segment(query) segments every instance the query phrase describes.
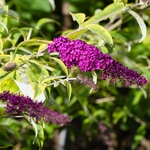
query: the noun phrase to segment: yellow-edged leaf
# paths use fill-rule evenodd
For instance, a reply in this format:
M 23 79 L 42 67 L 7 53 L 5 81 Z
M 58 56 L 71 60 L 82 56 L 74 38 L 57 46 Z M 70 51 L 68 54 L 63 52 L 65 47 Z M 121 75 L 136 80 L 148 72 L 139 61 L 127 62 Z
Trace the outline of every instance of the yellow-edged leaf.
M 87 16 L 83 13 L 75 13 L 77 14 L 70 13 L 73 19 L 73 20 L 78 22 L 79 26 L 81 26 L 84 21 L 86 17 Z
M 105 8 L 104 10 L 97 13 L 85 22 L 82 24 L 85 25 L 92 23 L 97 23 L 103 20 L 107 19 L 112 16 L 122 11 L 124 7 L 124 4 L 122 3 L 117 3 L 115 6 L 114 3 L 111 4 L 106 7 Z
M 90 24 L 83 26 L 92 32 L 98 35 L 108 43 L 112 46 L 113 45 L 113 41 L 111 36 L 107 30 L 103 27 L 97 24 Z
M 68 74 L 68 70 L 64 63 L 59 59 L 58 58 L 50 57 L 52 59 L 57 62 L 65 73 L 67 76 Z

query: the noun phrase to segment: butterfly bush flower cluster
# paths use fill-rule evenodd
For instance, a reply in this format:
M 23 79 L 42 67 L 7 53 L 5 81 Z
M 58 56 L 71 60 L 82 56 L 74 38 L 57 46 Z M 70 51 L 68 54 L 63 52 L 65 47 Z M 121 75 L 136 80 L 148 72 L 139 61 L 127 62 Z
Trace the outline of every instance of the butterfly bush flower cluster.
M 36 120 L 36 122 L 37 122 L 43 119 L 47 122 L 51 122 L 55 124 L 58 124 L 63 125 L 69 122 L 70 122 L 70 118 L 67 116 L 63 115 L 58 112 L 51 110 L 47 107 L 44 107 L 41 102 L 37 102 L 33 101 L 30 97 L 25 97 L 21 95 L 17 94 L 13 94 L 9 92 L 5 91 L 6 92 L 0 93 L 0 100 L 4 102 L 6 102 L 6 114 L 11 115 L 26 115 Z
M 111 58 L 109 54 L 104 54 L 96 47 L 92 45 L 88 44 L 83 41 L 78 39 L 76 40 L 71 40 L 67 38 L 60 36 L 61 37 L 54 38 L 54 39 L 53 43 L 49 44 L 48 47 L 48 52 L 50 53 L 58 51 L 61 58 L 64 63 L 69 69 L 73 67 L 74 66 L 78 66 L 81 71 L 84 72 L 98 70 L 102 70 L 102 80 L 105 80 L 106 78 L 110 79 L 110 82 L 114 82 L 115 84 L 115 79 L 119 78 L 119 81 L 124 83 L 125 86 L 130 86 L 134 84 L 136 84 L 141 87 L 145 84 L 147 83 L 147 79 L 136 72 L 127 68 L 117 61 Z

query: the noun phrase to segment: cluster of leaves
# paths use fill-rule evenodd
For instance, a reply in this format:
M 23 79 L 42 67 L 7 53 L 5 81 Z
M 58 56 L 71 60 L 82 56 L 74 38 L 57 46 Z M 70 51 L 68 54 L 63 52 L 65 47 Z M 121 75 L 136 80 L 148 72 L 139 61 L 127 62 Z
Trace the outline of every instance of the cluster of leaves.
M 47 106 L 58 111 L 65 113 L 71 116 L 72 120 L 81 118 L 81 134 L 85 134 L 87 130 L 92 129 L 92 136 L 98 133 L 98 128 L 94 128 L 100 122 L 107 124 L 113 133 L 117 134 L 115 130 L 117 126 L 123 132 L 134 130 L 135 134 L 133 138 L 132 149 L 135 149 L 139 143 L 143 138 L 148 130 L 149 106 L 149 94 L 148 84 L 141 89 L 135 86 L 131 88 L 125 88 L 120 84 L 118 82 L 117 86 L 109 84 L 108 81 L 103 81 L 96 75 L 100 72 L 85 73 L 86 79 L 93 78 L 93 84 L 96 83 L 100 88 L 97 93 L 85 85 L 80 85 L 83 83 L 73 82 L 77 80 L 77 76 L 79 72 L 78 68 L 74 68 L 70 71 L 59 58 L 57 53 L 51 54 L 47 54 L 47 45 L 53 41 L 47 40 L 52 37 L 42 33 L 42 27 L 48 23 L 51 28 L 47 27 L 50 33 L 54 28 L 54 24 L 59 24 L 57 21 L 49 18 L 40 18 L 42 19 L 32 21 L 30 25 L 28 24 L 22 25 L 23 23 L 22 18 L 33 20 L 32 15 L 20 16 L 18 15 L 26 13 L 19 13 L 26 10 L 31 1 L 26 1 L 27 7 L 22 3 L 24 5 L 24 9 L 17 12 L 9 8 L 13 3 L 9 2 L 8 4 L 0 3 L 0 92 L 7 91 L 15 93 L 20 93 L 38 101 L 42 101 Z M 149 82 L 150 79 L 149 66 L 149 47 L 148 42 L 150 37 L 147 34 L 147 30 L 149 26 L 148 15 L 149 7 L 146 3 L 130 4 L 123 0 L 114 0 L 114 3 L 108 5 L 102 10 L 97 10 L 97 12 L 89 18 L 83 13 L 70 13 L 72 19 L 78 23 L 78 28 L 62 32 L 62 35 L 72 40 L 75 39 L 81 39 L 100 48 L 103 53 L 108 53 L 132 69 L 138 70 L 141 74 L 145 75 Z M 43 148 L 44 136 L 43 123 L 38 124 L 26 117 L 35 130 L 35 141 L 37 141 L 40 148 Z M 38 0 L 36 5 L 31 5 L 31 10 L 41 8 L 40 11 L 49 12 L 55 8 L 53 1 L 49 1 L 51 7 L 47 7 L 47 0 L 42 1 Z M 1 130 L 0 137 L 3 137 L 4 142 L 0 140 L 0 148 L 4 148 L 12 146 L 5 130 Z M 5 129 L 13 124 L 6 119 L 1 119 L 0 127 Z M 70 129 L 72 142 L 75 138 L 74 128 Z M 0 111 L 2 118 L 4 114 L 3 104 L 0 103 L 2 108 Z M 51 126 L 52 129 L 51 134 L 52 135 L 56 126 Z M 20 1 L 16 1 L 22 6 Z M 147 28 L 144 22 L 147 22 Z M 92 82 L 90 79 L 90 85 Z M 88 137 L 90 141 L 92 139 Z M 13 123 L 20 124 L 15 122 Z

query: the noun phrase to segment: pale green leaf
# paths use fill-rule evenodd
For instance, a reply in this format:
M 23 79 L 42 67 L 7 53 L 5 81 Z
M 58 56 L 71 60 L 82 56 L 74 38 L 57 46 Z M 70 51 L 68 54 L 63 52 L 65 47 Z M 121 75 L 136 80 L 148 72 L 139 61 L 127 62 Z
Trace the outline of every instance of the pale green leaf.
M 14 71 L 10 72 L 7 72 L 0 68 L 0 84 L 6 80 L 10 79 L 14 77 Z
M 27 83 L 20 82 L 16 80 L 15 81 L 15 82 L 24 96 L 29 96 L 31 98 L 37 100 L 35 101 L 43 102 L 45 100 L 45 96 L 44 92 L 41 92 L 41 94 L 34 98 L 34 94 L 35 96 L 34 91 L 31 85 L 29 84 L 25 84 Z M 42 86 L 41 90 L 43 88 Z
M 34 94 L 34 98 L 35 98 L 42 94 L 44 91 L 46 87 L 46 84 L 39 84 L 35 82 L 31 82 L 31 84 Z
M 114 5 L 115 5 L 121 1 L 122 0 L 114 0 Z
M 47 48 L 47 44 L 44 43 L 40 45 L 38 49 L 38 53 L 40 52 L 44 52 L 42 51 L 44 50 Z
M 87 16 L 83 13 L 75 13 L 77 14 L 70 13 L 74 21 L 77 21 L 80 27 L 82 25 L 86 17 Z
M 16 11 L 9 9 L 8 11 L 8 15 L 11 16 L 16 19 L 19 20 L 19 15 Z
M 129 12 L 136 20 L 139 25 L 139 26 L 141 30 L 142 36 L 139 42 L 139 43 L 143 41 L 145 38 L 147 34 L 147 29 L 145 24 L 142 18 L 135 12 L 131 10 L 128 10 L 128 14 Z
M 32 73 L 34 72 L 30 69 L 32 68 L 29 68 L 25 70 L 26 76 L 27 74 L 28 80 L 31 82 L 29 83 L 34 82 L 38 82 L 38 77 L 34 74 L 36 73 Z
M 15 92 L 19 90 L 18 86 L 16 84 L 13 79 L 8 79 L 4 81 L 3 81 L 0 86 L 0 91 L 6 91 Z
M 42 125 L 37 124 L 38 133 L 36 138 L 35 136 L 35 141 L 37 141 L 39 148 L 40 149 L 42 149 L 44 142 L 44 130 Z
M 92 73 L 92 77 L 95 84 L 97 83 L 97 74 L 94 70 Z
M 59 22 L 56 21 L 52 19 L 48 18 L 44 18 L 40 19 L 37 23 L 36 28 L 39 29 L 45 24 L 48 23 L 52 22 L 50 23 L 55 23 L 59 25 L 60 25 Z
M 68 99 L 70 102 L 72 91 L 72 87 L 70 83 L 69 82 L 65 82 L 65 84 L 67 88 L 68 95 Z
M 10 55 L 2 54 L 0 56 L 0 61 L 3 59 L 10 59 Z
M 83 26 L 92 32 L 98 35 L 108 43 L 112 46 L 113 45 L 113 41 L 111 36 L 107 30 L 103 27 L 97 24 L 90 24 Z
M 33 143 L 33 145 L 36 141 L 38 143 L 39 149 L 42 149 L 44 141 L 44 130 L 42 125 L 35 123 L 35 121 L 32 121 L 34 120 L 27 116 L 24 116 L 31 124 L 33 127 L 35 133 L 35 137 Z
M 0 14 L 5 14 L 5 15 L 1 15 L 0 18 L 0 39 L 2 36 L 2 34 L 4 30 L 8 31 L 7 26 L 7 24 L 8 18 L 6 14 L 7 14 L 8 10 L 8 5 L 7 5 L 2 8 L 4 9 L 0 9 Z
M 67 76 L 68 74 L 68 70 L 64 63 L 59 59 L 58 58 L 50 57 L 52 59 L 57 62 L 65 73 Z
M 42 76 L 41 77 L 39 80 L 41 84 L 42 82 L 42 84 L 50 81 L 61 79 L 67 77 L 65 76 L 50 76 L 48 77 L 44 76 L 46 77 Z
M 88 30 L 84 28 L 80 28 L 69 33 L 67 33 L 66 35 L 65 34 L 64 35 L 66 37 L 72 40 L 76 39 L 78 37 L 80 36 Z M 65 32 L 64 33 L 65 33 Z
M 124 6 L 124 4 L 122 3 L 118 3 L 115 5 L 113 4 L 115 3 L 111 4 L 106 7 L 105 8 L 104 10 L 97 13 L 85 22 L 83 23 L 84 25 L 87 24 L 85 25 L 92 23 L 97 23 L 103 20 L 108 19 L 108 18 L 113 16 L 114 15 L 118 14 L 119 13 L 123 10 Z
M 114 0 L 114 5 L 118 4 L 120 2 L 124 3 L 124 5 L 126 5 L 128 1 L 129 0 Z
M 4 54 L 2 50 L 3 50 L 3 42 L 1 38 L 0 40 L 0 55 L 3 54 Z
M 2 26 L 7 32 L 8 34 L 8 29 L 6 25 L 2 22 L 0 22 L 0 26 Z M 2 27 L 1 30 L 2 32 Z
M 53 0 L 48 0 L 51 6 L 53 11 L 55 10 L 55 1 Z
M 18 46 L 16 47 L 15 54 L 20 47 L 24 47 L 25 45 L 28 46 L 38 46 L 42 43 L 45 43 L 45 41 L 48 45 L 49 41 L 41 40 L 38 39 L 38 38 L 27 40 L 26 41 L 27 37 L 24 33 L 20 31 L 23 37 L 24 37 L 24 41 L 20 42 Z

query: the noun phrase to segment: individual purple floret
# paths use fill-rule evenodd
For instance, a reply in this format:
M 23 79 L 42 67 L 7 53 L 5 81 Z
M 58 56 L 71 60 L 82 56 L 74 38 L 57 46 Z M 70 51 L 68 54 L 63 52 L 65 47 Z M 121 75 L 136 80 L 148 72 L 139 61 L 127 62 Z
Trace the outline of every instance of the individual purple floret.
M 4 93 L 0 93 L 0 100 L 3 100 L 1 101 L 6 102 L 6 114 L 13 115 L 28 115 L 30 117 L 35 119 L 36 121 L 37 122 L 43 119 L 47 122 L 51 122 L 56 124 L 60 124 L 63 125 L 69 122 L 70 122 L 70 118 L 67 116 L 63 115 L 58 112 L 51 110 L 47 107 L 42 106 L 42 104 L 41 102 L 37 102 L 33 101 L 30 97 L 25 97 L 21 95 L 13 94 L 9 92 L 2 92 Z
M 88 44 L 83 41 L 78 39 L 76 40 L 71 40 L 67 38 L 61 36 L 59 37 L 54 39 L 53 43 L 49 44 L 48 47 L 48 52 L 51 53 L 57 51 L 61 57 L 61 58 L 64 63 L 69 69 L 73 67 L 74 66 L 78 66 L 81 71 L 84 72 L 98 70 L 102 69 L 102 80 L 105 80 L 106 78 L 110 78 L 110 82 L 114 82 L 115 84 L 115 79 L 119 78 L 119 81 L 124 83 L 125 86 L 130 86 L 134 84 L 136 84 L 141 87 L 145 84 L 147 83 L 147 79 L 136 72 L 131 70 L 126 67 L 125 67 L 117 61 L 111 58 L 108 54 L 104 54 L 96 47 L 92 45 Z

